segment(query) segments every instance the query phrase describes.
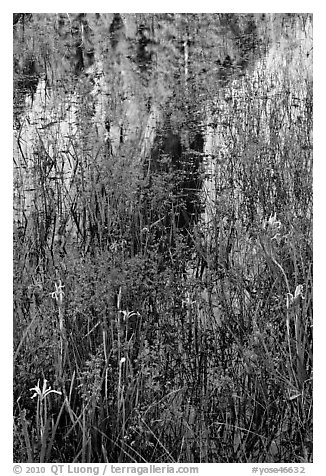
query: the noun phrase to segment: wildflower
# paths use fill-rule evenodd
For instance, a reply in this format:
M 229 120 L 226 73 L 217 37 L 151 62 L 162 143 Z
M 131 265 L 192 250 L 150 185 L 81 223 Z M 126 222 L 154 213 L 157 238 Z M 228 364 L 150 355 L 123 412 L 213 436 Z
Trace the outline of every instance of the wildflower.
M 281 229 L 282 223 L 276 219 L 276 213 L 273 214 L 275 215 L 270 215 L 269 219 L 263 221 L 263 228 L 264 230 L 268 229 L 277 230 Z
M 55 285 L 55 291 L 51 293 L 50 294 L 53 299 L 56 299 L 56 301 L 60 301 L 61 304 L 63 299 L 64 294 L 65 293 L 61 290 L 66 286 L 62 285 L 61 280 L 59 280 L 59 284 L 58 286 L 56 282 Z
M 45 398 L 51 393 L 55 393 L 61 395 L 63 394 L 59 391 L 53 390 L 49 386 L 47 389 L 47 382 L 49 382 L 45 379 L 44 378 L 43 384 L 43 388 L 41 389 L 39 385 L 39 379 L 36 386 L 32 388 L 30 388 L 30 391 L 34 391 L 35 392 L 33 396 L 30 398 L 32 399 L 38 396 L 40 396 L 39 397 L 41 401 Z
M 186 307 L 190 307 L 191 305 L 196 303 L 196 301 L 191 300 L 190 294 L 191 293 L 187 292 L 186 293 L 185 299 L 182 299 L 182 308 Z
M 300 299 L 306 299 L 304 298 L 303 289 L 303 285 L 299 284 L 301 285 L 297 285 L 294 295 L 290 293 L 287 293 L 287 300 L 286 305 L 288 309 L 292 304 L 293 304 L 298 302 L 300 297 L 302 298 Z
M 117 252 L 119 247 L 118 243 L 115 240 L 110 246 L 110 248 L 109 248 L 111 252 Z
M 140 317 L 140 316 L 139 312 L 131 311 L 121 310 L 120 312 L 123 316 L 122 320 L 125 322 L 129 321 L 130 319 Z
M 124 250 L 127 244 L 127 241 L 123 239 L 120 242 L 116 241 L 112 242 L 112 243 L 109 248 L 112 253 L 115 253 L 119 251 L 120 250 Z
M 33 400 L 37 396 L 37 412 L 36 417 L 37 423 L 37 427 L 41 437 L 43 440 L 48 419 L 47 421 L 48 416 L 47 411 L 47 402 L 46 398 L 49 394 L 54 393 L 61 395 L 63 394 L 60 392 L 55 390 L 51 390 L 51 386 L 47 388 L 47 380 L 44 378 L 42 390 L 39 384 L 39 379 L 36 386 L 29 390 L 35 392 L 31 397 Z

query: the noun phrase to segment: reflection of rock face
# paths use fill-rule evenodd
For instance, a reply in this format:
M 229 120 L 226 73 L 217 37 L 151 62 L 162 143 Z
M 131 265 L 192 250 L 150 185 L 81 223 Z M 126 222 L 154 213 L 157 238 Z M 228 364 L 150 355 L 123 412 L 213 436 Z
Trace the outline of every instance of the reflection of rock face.
M 160 111 L 157 106 L 153 105 L 150 109 L 148 118 L 141 141 L 141 148 L 140 157 L 139 161 L 145 161 L 149 157 L 151 153 L 151 149 L 154 143 L 155 138 L 157 129 L 160 121 L 160 115 L 161 117 Z
M 66 98 L 70 108 L 65 108 L 63 104 L 59 104 L 51 88 L 49 88 L 45 79 L 39 79 L 33 102 L 30 96 L 26 98 L 24 110 L 24 117 L 19 130 L 14 132 L 15 181 L 17 185 L 14 198 L 14 222 L 19 225 L 29 218 L 34 211 L 35 195 L 42 200 L 48 214 L 44 217 L 44 233 L 47 237 L 53 223 L 58 230 L 61 224 L 61 218 L 65 218 L 69 211 L 64 209 L 63 205 L 56 209 L 54 204 L 58 205 L 58 201 L 53 190 L 48 187 L 40 198 L 40 183 L 35 182 L 35 169 L 39 168 L 49 181 L 58 182 L 60 175 L 61 185 L 69 191 L 75 165 L 73 162 L 74 150 L 72 139 L 78 136 L 77 98 L 73 96 Z M 53 220 L 57 214 L 58 220 Z M 65 110 L 64 116 L 60 113 Z
M 30 95 L 32 102 L 37 89 L 39 78 L 39 74 L 35 60 L 33 58 L 29 58 L 22 63 L 21 61 L 16 58 L 14 60 L 14 69 L 15 73 L 14 86 L 14 118 L 18 124 L 21 114 L 25 113 L 24 112 L 24 105 L 26 96 Z

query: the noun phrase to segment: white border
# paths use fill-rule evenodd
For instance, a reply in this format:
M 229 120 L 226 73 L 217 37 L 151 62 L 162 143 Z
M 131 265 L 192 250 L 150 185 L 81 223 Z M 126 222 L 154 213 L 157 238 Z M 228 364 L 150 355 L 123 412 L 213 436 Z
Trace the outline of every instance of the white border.
M 285 2 L 280 0 L 272 2 L 209 2 L 201 1 L 196 3 L 167 1 L 160 4 L 153 2 L 139 2 L 135 3 L 120 1 L 115 3 L 103 2 L 75 2 L 57 1 L 50 5 L 40 1 L 35 2 L 16 1 L 4 6 L 1 24 L 1 103 L 1 171 L 0 175 L 1 231 L 0 235 L 1 269 L 1 325 L 3 329 L 0 335 L 0 355 L 2 384 L 1 395 L 1 434 L 0 449 L 2 456 L 0 461 L 6 464 L 2 474 L 12 474 L 12 283 L 12 103 L 12 13 L 22 11 L 38 12 L 67 11 L 88 11 L 91 6 L 93 11 L 146 12 L 238 12 L 245 13 L 268 12 L 314 12 L 314 259 L 314 430 L 314 465 L 306 465 L 306 474 L 323 475 L 326 470 L 322 465 L 325 460 L 325 417 L 326 395 L 325 389 L 326 371 L 326 360 L 325 356 L 326 336 L 325 322 L 326 318 L 324 281 L 325 277 L 325 194 L 325 138 L 326 133 L 324 91 L 325 76 L 324 72 L 325 58 L 325 10 L 322 6 L 322 2 L 305 2 L 301 1 Z M 200 474 L 251 474 L 252 464 L 242 465 L 200 464 Z M 259 466 L 277 466 L 264 464 Z

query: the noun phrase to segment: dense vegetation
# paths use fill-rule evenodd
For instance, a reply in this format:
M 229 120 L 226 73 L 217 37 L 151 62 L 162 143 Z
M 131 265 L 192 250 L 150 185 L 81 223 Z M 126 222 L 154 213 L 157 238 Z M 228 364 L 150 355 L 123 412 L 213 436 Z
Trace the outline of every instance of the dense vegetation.
M 252 15 L 246 14 L 14 14 L 14 461 L 26 462 L 312 462 L 312 17 L 307 14 Z

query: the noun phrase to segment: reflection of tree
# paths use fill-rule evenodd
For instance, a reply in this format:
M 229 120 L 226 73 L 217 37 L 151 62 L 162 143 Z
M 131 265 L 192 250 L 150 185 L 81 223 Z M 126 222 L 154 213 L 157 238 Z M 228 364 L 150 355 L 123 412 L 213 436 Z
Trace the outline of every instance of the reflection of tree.
M 15 25 L 19 22 L 21 22 L 23 24 L 28 21 L 32 20 L 33 15 L 31 14 L 33 13 L 14 13 L 13 16 L 13 25 Z
M 111 24 L 109 29 L 110 39 L 111 46 L 114 51 L 121 40 L 124 33 L 124 26 L 122 18 L 120 14 L 119 13 L 115 13 Z

